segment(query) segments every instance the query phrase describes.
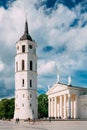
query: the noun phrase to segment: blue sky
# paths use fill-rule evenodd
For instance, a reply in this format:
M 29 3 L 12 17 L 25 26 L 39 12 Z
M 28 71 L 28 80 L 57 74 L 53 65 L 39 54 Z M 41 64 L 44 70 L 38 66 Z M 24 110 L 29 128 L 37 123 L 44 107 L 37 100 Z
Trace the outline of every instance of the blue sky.
M 0 96 L 1 98 L 10 96 L 14 96 L 14 91 L 15 87 L 14 80 L 14 60 L 16 52 L 16 51 L 15 47 L 16 43 L 23 34 L 24 30 L 24 26 L 26 17 L 26 12 L 29 26 L 29 31 L 31 36 L 36 42 L 38 46 L 37 48 L 38 62 L 38 92 L 41 93 L 46 92 L 48 89 L 48 85 L 51 87 L 53 84 L 57 82 L 57 73 L 59 73 L 60 77 L 60 82 L 66 84 L 67 84 L 67 80 L 68 76 L 72 76 L 72 85 L 80 87 L 87 87 L 87 1 L 85 0 L 50 0 L 0 0 L 0 46 L 1 44 L 0 53 Z

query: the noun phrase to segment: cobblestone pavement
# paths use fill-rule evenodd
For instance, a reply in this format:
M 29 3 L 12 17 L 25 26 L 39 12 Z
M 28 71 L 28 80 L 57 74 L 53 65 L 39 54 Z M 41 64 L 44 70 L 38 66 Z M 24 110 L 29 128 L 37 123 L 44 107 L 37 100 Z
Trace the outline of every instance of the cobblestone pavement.
M 87 121 L 50 121 L 52 122 L 44 121 L 40 121 L 33 123 L 35 124 L 31 123 L 30 124 L 27 122 L 23 122 L 23 121 L 18 124 L 14 124 L 16 123 L 13 121 L 0 121 L 0 130 L 87 130 Z

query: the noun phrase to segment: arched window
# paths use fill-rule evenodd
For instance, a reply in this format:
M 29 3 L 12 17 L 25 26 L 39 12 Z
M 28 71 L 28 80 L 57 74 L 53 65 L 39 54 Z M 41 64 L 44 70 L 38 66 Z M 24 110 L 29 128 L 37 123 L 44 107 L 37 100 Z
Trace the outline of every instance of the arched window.
M 18 70 L 18 62 L 16 62 L 16 73 Z
M 22 87 L 24 87 L 24 79 L 22 79 Z
M 23 94 L 23 99 L 25 96 L 25 94 Z
M 30 80 L 30 87 L 32 87 L 32 80 Z
M 30 61 L 30 70 L 34 69 L 33 68 L 33 63 L 34 62 Z
M 32 107 L 32 104 L 30 102 L 30 107 Z
M 22 53 L 26 52 L 25 51 L 25 45 L 22 45 Z
M 30 94 L 30 98 L 32 98 L 32 94 Z
M 24 104 L 22 104 L 22 107 L 24 107 Z
M 25 68 L 25 63 L 23 59 L 22 61 L 22 70 L 26 69 Z

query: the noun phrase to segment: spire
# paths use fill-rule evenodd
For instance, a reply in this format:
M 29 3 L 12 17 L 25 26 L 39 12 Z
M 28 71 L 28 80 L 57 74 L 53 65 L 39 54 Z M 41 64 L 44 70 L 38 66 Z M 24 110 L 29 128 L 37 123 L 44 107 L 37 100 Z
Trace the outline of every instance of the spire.
M 28 27 L 28 23 L 26 18 L 25 26 L 24 35 L 19 39 L 22 40 L 28 40 L 32 41 L 32 39 L 30 35 L 29 36 Z
M 28 24 L 26 19 L 25 26 L 25 30 L 24 34 L 27 34 L 28 36 Z

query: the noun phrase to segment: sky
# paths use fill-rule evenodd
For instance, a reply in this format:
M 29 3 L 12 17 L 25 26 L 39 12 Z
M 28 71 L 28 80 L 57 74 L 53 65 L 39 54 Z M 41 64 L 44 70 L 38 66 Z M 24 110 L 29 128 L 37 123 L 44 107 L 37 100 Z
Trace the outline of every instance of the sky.
M 67 84 L 68 82 L 68 76 L 71 76 L 72 80 L 72 85 L 74 86 L 83 87 L 87 87 L 87 1 L 85 0 L 30 0 L 0 0 L 0 98 L 9 97 L 14 96 L 15 86 L 15 74 L 14 69 L 15 67 L 16 43 L 24 33 L 24 28 L 26 17 L 26 13 L 27 15 L 27 19 L 29 28 L 29 32 L 32 38 L 37 44 L 37 48 L 38 64 L 37 68 L 38 74 L 38 93 L 44 93 L 48 91 L 48 86 L 52 87 L 53 84 L 57 82 L 57 74 L 61 75 L 60 76 L 60 83 Z

